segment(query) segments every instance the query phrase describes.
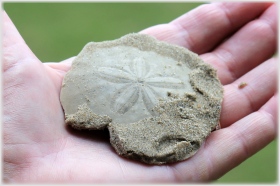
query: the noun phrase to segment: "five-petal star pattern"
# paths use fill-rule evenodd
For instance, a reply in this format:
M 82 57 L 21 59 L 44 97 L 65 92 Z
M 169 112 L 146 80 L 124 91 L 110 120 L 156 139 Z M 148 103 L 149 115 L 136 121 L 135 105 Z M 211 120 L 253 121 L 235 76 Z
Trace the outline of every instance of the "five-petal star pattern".
M 135 58 L 127 70 L 122 67 L 113 66 L 115 67 L 99 67 L 97 75 L 104 80 L 113 83 L 123 84 L 122 88 L 118 89 L 114 94 L 111 101 L 113 110 L 118 113 L 123 114 L 130 110 L 137 102 L 141 98 L 146 108 L 152 116 L 156 114 L 153 110 L 154 106 L 157 104 L 160 97 L 159 91 L 162 91 L 162 88 L 167 89 L 179 89 L 184 88 L 184 83 L 179 79 L 171 75 L 167 76 L 162 76 L 153 74 L 153 70 L 149 69 L 152 67 L 142 58 Z

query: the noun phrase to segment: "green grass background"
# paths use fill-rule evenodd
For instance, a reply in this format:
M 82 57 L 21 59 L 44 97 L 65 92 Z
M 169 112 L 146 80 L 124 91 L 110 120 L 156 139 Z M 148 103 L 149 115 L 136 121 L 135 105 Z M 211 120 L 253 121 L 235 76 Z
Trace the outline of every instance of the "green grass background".
M 90 41 L 99 41 L 115 39 L 132 32 L 137 32 L 148 27 L 159 24 L 167 23 L 183 14 L 200 5 L 202 3 L 3 3 L 4 9 L 8 14 L 31 49 L 42 62 L 58 62 L 78 54 L 86 43 Z M 277 142 L 274 141 L 265 148 L 213 183 L 275 183 L 277 180 Z

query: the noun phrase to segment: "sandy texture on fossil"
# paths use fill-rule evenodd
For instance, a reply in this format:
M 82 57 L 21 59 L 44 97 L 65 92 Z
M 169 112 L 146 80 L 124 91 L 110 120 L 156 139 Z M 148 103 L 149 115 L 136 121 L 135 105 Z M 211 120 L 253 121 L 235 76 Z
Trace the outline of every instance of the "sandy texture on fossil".
M 215 70 L 205 63 L 195 54 L 184 48 L 158 41 L 150 36 L 139 34 L 130 34 L 116 40 L 87 44 L 74 61 L 71 69 L 65 76 L 61 92 L 61 102 L 65 112 L 66 123 L 77 129 L 89 129 L 94 130 L 108 128 L 110 135 L 110 142 L 119 155 L 151 164 L 160 164 L 185 160 L 195 154 L 207 136 L 218 127 L 223 93 L 222 85 L 218 79 Z

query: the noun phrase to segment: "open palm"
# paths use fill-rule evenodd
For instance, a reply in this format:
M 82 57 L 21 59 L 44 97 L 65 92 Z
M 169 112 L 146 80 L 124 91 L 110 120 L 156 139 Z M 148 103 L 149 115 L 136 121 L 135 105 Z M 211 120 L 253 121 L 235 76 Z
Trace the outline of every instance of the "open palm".
M 80 183 L 117 182 L 132 182 L 145 183 L 158 182 L 208 181 L 218 178 L 264 147 L 276 137 L 277 111 L 277 68 L 276 59 L 270 57 L 276 52 L 276 41 L 277 25 L 276 6 L 268 3 L 215 3 L 201 6 L 167 24 L 159 25 L 144 30 L 140 33 L 152 35 L 159 39 L 185 47 L 200 55 L 202 59 L 217 69 L 218 76 L 224 86 L 224 98 L 220 123 L 223 129 L 214 132 L 210 135 L 195 156 L 185 161 L 161 166 L 147 165 L 119 157 L 110 145 L 108 131 L 77 131 L 65 126 L 63 110 L 60 103 L 59 97 L 62 81 L 65 74 L 71 67 L 72 58 L 59 63 L 41 63 L 28 47 L 5 12 L 3 13 L 3 131 L 4 181 L 33 183 L 38 182 L 76 182 Z M 242 82 L 246 82 L 247 86 L 239 90 L 238 85 Z

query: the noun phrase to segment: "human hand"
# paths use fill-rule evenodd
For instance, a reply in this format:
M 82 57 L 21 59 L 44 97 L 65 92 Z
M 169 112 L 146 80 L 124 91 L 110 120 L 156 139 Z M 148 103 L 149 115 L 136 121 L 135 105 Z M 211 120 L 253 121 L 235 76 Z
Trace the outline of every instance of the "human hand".
M 146 29 L 142 33 L 152 35 L 162 40 L 185 47 L 199 54 L 202 59 L 217 69 L 218 76 L 224 86 L 224 98 L 220 122 L 222 129 L 212 133 L 197 153 L 191 158 L 185 161 L 172 164 L 157 166 L 147 165 L 119 157 L 109 143 L 108 133 L 104 131 L 77 131 L 65 126 L 64 121 L 64 114 L 60 104 L 59 97 L 62 80 L 66 72 L 70 69 L 72 58 L 60 63 L 41 63 L 26 45 L 7 15 L 3 12 L 3 133 L 4 181 L 29 183 L 40 182 L 48 183 L 55 182 L 76 182 L 80 183 L 115 182 L 164 182 L 209 181 L 218 178 L 261 149 L 276 137 L 277 111 L 277 69 L 276 59 L 270 57 L 276 52 L 276 10 L 276 6 L 268 3 L 215 3 L 204 5 L 182 16 L 168 24 L 160 25 Z M 247 82 L 247 86 L 241 89 L 237 86 L 242 82 Z

